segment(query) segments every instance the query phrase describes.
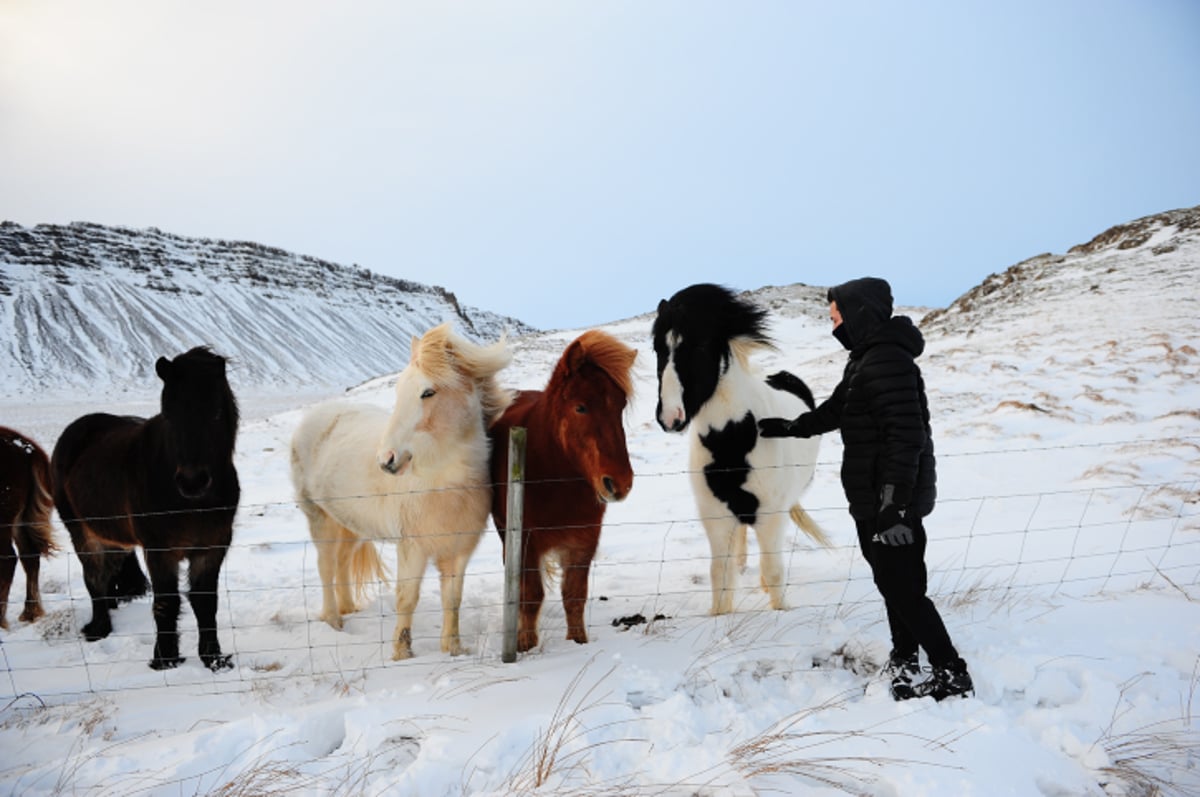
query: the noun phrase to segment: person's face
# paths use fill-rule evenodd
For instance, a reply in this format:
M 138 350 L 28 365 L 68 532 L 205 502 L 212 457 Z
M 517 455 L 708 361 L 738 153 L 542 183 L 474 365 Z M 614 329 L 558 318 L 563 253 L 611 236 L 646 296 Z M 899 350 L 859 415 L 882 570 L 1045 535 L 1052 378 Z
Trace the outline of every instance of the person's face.
M 841 325 L 843 321 L 841 314 L 837 306 L 836 302 L 831 302 L 829 307 L 830 317 L 832 321 L 834 330 Z

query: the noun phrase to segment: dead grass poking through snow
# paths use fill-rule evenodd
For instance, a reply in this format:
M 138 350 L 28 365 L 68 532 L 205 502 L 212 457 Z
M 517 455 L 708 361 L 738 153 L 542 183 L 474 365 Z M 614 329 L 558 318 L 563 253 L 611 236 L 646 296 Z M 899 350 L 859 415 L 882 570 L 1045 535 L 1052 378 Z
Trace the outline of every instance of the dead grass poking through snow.
M 1118 785 L 1122 793 L 1131 797 L 1188 797 L 1200 793 L 1200 775 L 1194 763 L 1200 759 L 1200 730 L 1196 726 L 1193 704 L 1197 687 L 1200 683 L 1200 658 L 1193 669 L 1189 692 L 1178 719 L 1157 722 L 1120 732 L 1113 730 L 1121 716 L 1121 707 L 1126 701 L 1126 692 L 1141 676 L 1123 685 L 1109 725 L 1095 744 L 1104 748 L 1110 763 L 1099 770 L 1103 778 L 1102 786 Z
M 501 788 L 502 793 L 517 795 L 528 794 L 549 784 L 553 778 L 568 779 L 575 775 L 587 776 L 587 759 L 598 747 L 609 744 L 646 741 L 638 739 L 615 739 L 578 745 L 592 731 L 603 730 L 604 726 L 589 727 L 583 719 L 587 713 L 603 704 L 608 695 L 598 693 L 601 684 L 613 674 L 615 666 L 611 668 L 588 687 L 582 688 L 585 675 L 595 656 L 574 677 L 564 691 L 546 727 L 537 736 L 529 749 L 514 767 Z M 570 789 L 562 793 L 581 794 L 628 794 L 628 784 L 608 782 L 594 786 Z
M 876 755 L 838 755 L 834 752 L 847 742 L 861 750 L 863 738 L 878 740 L 882 745 L 897 737 L 916 739 L 924 748 L 947 747 L 946 743 L 905 733 L 883 731 L 876 727 L 846 730 L 806 730 L 803 726 L 821 713 L 844 709 L 859 692 L 841 695 L 782 719 L 759 734 L 735 746 L 727 755 L 731 767 L 748 780 L 780 775 L 804 778 L 852 794 L 864 794 L 879 778 L 872 770 L 885 765 L 910 765 L 943 766 L 947 765 Z

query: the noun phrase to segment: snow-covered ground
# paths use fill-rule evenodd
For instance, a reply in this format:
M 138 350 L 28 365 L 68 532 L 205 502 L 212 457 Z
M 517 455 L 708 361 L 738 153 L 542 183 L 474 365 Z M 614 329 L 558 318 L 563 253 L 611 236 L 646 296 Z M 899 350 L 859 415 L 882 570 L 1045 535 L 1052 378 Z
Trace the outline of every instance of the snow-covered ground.
M 1193 703 L 1200 677 L 1200 317 L 1195 306 L 1198 257 L 1183 247 L 1160 272 L 1150 251 L 1116 252 L 1121 269 L 1059 263 L 1054 290 L 1030 293 L 1020 312 L 989 314 L 982 299 L 970 319 L 940 319 L 923 359 L 939 453 L 940 504 L 929 520 L 931 591 L 977 683 L 973 699 L 895 703 L 872 675 L 889 651 L 888 627 L 841 498 L 837 436 L 824 439 L 816 480 L 803 501 L 837 545 L 817 551 L 797 532 L 789 564 L 788 611 L 771 611 L 759 589 L 754 540 L 734 615 L 709 618 L 708 547 L 688 487 L 686 437 L 663 434 L 654 423 L 655 385 L 648 316 L 604 327 L 639 348 L 636 398 L 626 417 L 636 481 L 628 501 L 610 507 L 590 585 L 588 645 L 565 641 L 562 605 L 549 599 L 542 616 L 542 645 L 513 664 L 501 664 L 502 570 L 499 539 L 489 531 L 469 566 L 461 620 L 471 654 L 453 658 L 439 652 L 438 578 L 427 573 L 414 630 L 415 659 L 390 661 L 393 611 L 386 589 L 336 631 L 315 619 L 321 602 L 314 552 L 288 480 L 288 440 L 309 397 L 239 395 L 245 417 L 237 450 L 244 497 L 221 581 L 220 638 L 236 669 L 213 675 L 195 656 L 195 624 L 186 603 L 181 617 L 183 666 L 164 673 L 147 668 L 154 637 L 149 598 L 116 610 L 112 637 L 89 645 L 78 632 L 91 613 L 75 554 L 66 551 L 43 566 L 44 620 L 3 633 L 0 657 L 0 791 L 17 794 L 351 794 L 355 795 L 616 794 L 1117 795 L 1200 794 L 1200 724 Z M 825 397 L 839 379 L 844 356 L 808 293 L 765 291 L 780 352 L 759 359 L 764 372 L 787 366 Z M 29 430 L 49 449 L 62 425 L 103 401 L 30 401 L 1 406 L 6 424 Z M 540 387 L 574 330 L 520 339 L 502 381 L 511 387 Z M 390 389 L 385 379 L 354 390 L 353 399 L 390 406 Z M 1072 273 L 1098 288 L 1075 290 Z M 1169 288 L 1182 277 L 1190 294 Z

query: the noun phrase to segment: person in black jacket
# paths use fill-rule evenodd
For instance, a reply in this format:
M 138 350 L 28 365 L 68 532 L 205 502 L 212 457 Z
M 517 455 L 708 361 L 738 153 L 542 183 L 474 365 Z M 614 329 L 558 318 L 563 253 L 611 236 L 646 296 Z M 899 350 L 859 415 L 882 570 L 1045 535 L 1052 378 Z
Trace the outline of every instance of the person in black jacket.
M 885 603 L 893 647 L 883 673 L 892 680 L 892 695 L 896 700 L 928 696 L 941 700 L 949 696 L 973 694 L 973 684 L 964 660 L 958 654 L 934 604 L 927 595 L 927 573 L 924 557 L 927 540 L 923 519 L 933 510 L 936 496 L 935 457 L 923 378 L 915 360 L 924 350 L 924 338 L 908 316 L 894 316 L 890 285 L 883 279 L 869 277 L 850 281 L 827 291 L 834 336 L 850 353 L 841 381 L 827 401 L 794 419 L 766 418 L 758 422 L 762 437 L 809 437 L 840 429 L 844 447 L 841 478 L 861 547 Z M 928 679 L 919 683 L 918 648 L 924 648 L 932 671 Z M 787 374 L 774 374 L 767 382 L 786 390 Z

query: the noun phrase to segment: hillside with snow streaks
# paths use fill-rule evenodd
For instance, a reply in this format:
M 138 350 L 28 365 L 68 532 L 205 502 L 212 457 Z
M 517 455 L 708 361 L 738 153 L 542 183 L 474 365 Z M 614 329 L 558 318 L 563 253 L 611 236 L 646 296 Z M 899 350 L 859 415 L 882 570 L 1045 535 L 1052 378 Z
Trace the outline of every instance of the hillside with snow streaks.
M 484 340 L 531 331 L 524 323 L 483 310 L 460 306 L 451 292 L 252 243 L 189 238 L 154 230 L 134 230 L 81 223 L 25 227 L 7 222 L 0 225 L 0 371 L 3 396 L 100 388 L 105 391 L 143 390 L 158 356 L 172 356 L 197 345 L 209 345 L 232 359 L 234 388 L 268 386 L 345 387 L 404 366 L 412 336 L 449 319 L 466 335 Z

